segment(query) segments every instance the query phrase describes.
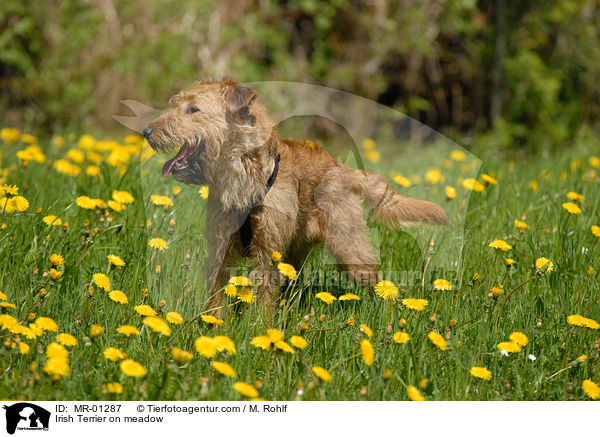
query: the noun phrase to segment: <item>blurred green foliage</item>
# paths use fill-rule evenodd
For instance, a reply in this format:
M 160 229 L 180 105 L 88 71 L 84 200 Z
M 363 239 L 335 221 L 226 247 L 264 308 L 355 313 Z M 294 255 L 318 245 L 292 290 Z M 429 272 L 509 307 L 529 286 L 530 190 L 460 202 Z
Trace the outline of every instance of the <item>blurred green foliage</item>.
M 4 114 L 2 124 L 53 130 L 67 127 L 83 129 L 117 129 L 111 115 L 127 112 L 118 102 L 123 99 L 135 99 L 163 108 L 171 94 L 201 78 L 229 76 L 241 81 L 280 80 L 312 82 L 354 93 L 394 107 L 461 141 L 473 136 L 477 142 L 504 148 L 546 149 L 570 144 L 582 127 L 592 126 L 600 110 L 600 43 L 600 0 L 562 0 L 511 2 L 504 0 L 392 1 L 328 0 L 231 0 L 192 2 L 172 0 L 78 0 L 4 0 L 0 5 L 0 110 Z

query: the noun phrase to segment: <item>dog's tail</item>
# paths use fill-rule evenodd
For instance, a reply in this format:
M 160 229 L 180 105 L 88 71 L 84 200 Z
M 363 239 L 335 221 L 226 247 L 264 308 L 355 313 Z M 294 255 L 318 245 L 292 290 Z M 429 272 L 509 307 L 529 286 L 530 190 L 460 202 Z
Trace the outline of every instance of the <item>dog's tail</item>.
M 443 208 L 436 203 L 416 199 L 400 195 L 391 188 L 382 175 L 364 170 L 355 170 L 355 187 L 364 201 L 372 210 L 372 218 L 381 220 L 389 226 L 396 227 L 409 225 L 424 222 L 447 225 L 451 224 Z

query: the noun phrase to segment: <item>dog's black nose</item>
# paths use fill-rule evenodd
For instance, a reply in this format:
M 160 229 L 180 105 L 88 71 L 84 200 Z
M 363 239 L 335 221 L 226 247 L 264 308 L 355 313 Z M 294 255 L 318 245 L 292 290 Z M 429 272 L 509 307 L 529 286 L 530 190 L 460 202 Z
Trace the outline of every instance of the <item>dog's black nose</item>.
M 143 134 L 146 139 L 150 139 L 150 138 L 154 131 L 154 129 L 150 127 L 148 127 L 143 130 Z

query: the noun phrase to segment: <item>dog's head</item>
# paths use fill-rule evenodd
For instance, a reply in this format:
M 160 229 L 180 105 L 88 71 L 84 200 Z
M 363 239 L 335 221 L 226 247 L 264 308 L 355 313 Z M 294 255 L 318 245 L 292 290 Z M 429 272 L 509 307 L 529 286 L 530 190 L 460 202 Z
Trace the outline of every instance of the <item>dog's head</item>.
M 165 163 L 162 169 L 163 176 L 173 175 L 176 180 L 191 184 L 201 184 L 210 183 L 223 170 L 221 161 L 226 159 L 230 161 L 248 152 L 250 146 L 259 147 L 265 143 L 271 134 L 272 126 L 261 117 L 264 110 L 255 102 L 256 91 L 244 85 L 227 79 L 218 82 L 210 81 L 199 82 L 190 89 L 177 94 L 170 101 L 171 107 L 144 129 L 144 136 L 155 151 L 162 152 L 177 151 L 176 155 Z

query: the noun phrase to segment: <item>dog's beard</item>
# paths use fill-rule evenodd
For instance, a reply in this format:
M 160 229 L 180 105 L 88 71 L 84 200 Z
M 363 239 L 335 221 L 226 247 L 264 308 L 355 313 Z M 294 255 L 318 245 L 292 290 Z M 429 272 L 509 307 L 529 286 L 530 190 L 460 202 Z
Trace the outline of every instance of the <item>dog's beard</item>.
M 165 178 L 171 173 L 176 180 L 189 184 L 204 184 L 207 182 L 202 167 L 203 154 L 205 151 L 205 145 L 204 141 L 198 139 L 192 142 L 185 141 L 182 145 L 177 154 L 172 158 L 165 162 L 162 169 L 162 174 Z

